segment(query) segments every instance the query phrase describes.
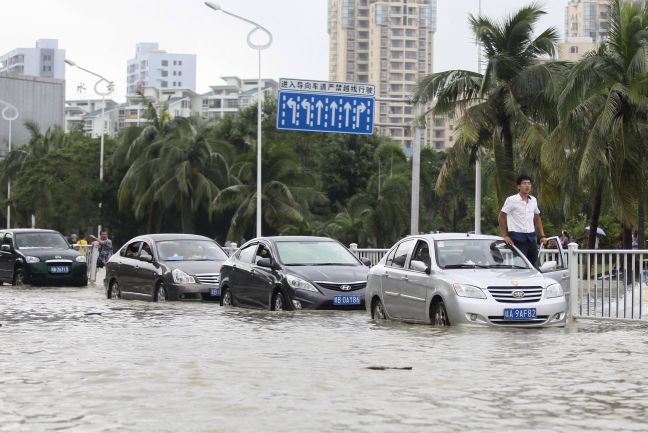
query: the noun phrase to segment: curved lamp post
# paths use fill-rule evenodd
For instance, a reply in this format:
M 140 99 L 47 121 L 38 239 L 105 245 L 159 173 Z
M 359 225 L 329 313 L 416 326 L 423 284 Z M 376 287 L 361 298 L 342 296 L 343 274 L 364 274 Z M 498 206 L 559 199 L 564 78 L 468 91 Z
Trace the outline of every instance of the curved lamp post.
M 111 94 L 114 89 L 114 82 L 109 80 L 101 75 L 80 66 L 73 61 L 66 58 L 65 63 L 73 67 L 76 67 L 100 79 L 95 83 L 94 88 L 95 93 L 101 96 L 102 100 L 101 115 L 100 151 L 100 165 L 99 178 L 100 182 L 103 182 L 104 166 L 104 136 L 106 127 L 105 122 L 105 97 Z M 98 226 L 98 236 L 101 230 L 101 223 Z M 99 203 L 100 215 L 101 213 L 102 203 Z M 105 86 L 105 90 L 101 89 Z
M 272 34 L 267 29 L 255 22 L 248 19 L 222 9 L 221 6 L 212 2 L 205 2 L 206 6 L 216 11 L 220 11 L 226 14 L 241 20 L 255 27 L 247 34 L 247 42 L 249 47 L 258 51 L 258 90 L 257 97 L 258 101 L 257 131 L 257 172 L 256 217 L 256 236 L 259 237 L 262 235 L 262 205 L 261 201 L 262 191 L 262 173 L 261 169 L 262 149 L 262 92 L 261 69 L 261 51 L 268 48 L 272 44 L 273 38 Z M 266 34 L 268 39 L 265 44 L 255 44 L 252 40 L 252 36 L 258 29 Z
M 8 153 L 12 152 L 12 121 L 16 120 L 19 116 L 19 112 L 15 106 L 8 102 L 0 99 L 0 104 L 4 104 L 5 106 L 0 113 L 1 113 L 3 119 L 8 121 L 9 125 L 8 134 Z M 7 187 L 7 198 L 8 202 L 7 207 L 7 229 L 11 228 L 11 207 L 9 203 L 11 195 L 11 180 L 12 179 L 8 178 Z

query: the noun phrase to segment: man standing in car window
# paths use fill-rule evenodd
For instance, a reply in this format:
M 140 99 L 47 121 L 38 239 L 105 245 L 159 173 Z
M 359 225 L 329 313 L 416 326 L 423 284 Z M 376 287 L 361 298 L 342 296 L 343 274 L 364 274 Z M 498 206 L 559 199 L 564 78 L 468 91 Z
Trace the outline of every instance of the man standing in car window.
M 532 185 L 532 181 L 530 177 L 526 175 L 519 175 L 516 181 L 518 188 L 518 193 L 507 198 L 499 215 L 498 220 L 501 234 L 505 241 L 509 245 L 515 245 L 528 259 L 532 264 L 536 265 L 538 257 L 538 243 L 536 233 L 537 230 L 540 235 L 540 242 L 545 243 L 546 239 L 541 218 L 536 198 L 530 195 Z

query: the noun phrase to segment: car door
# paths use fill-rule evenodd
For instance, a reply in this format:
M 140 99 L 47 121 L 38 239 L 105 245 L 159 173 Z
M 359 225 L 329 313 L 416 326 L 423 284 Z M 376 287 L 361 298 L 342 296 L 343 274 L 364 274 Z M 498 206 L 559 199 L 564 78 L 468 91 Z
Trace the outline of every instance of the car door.
M 232 268 L 230 278 L 230 282 L 233 296 L 239 304 L 250 306 L 254 305 L 251 299 L 251 293 L 250 289 L 251 283 L 251 277 L 252 263 L 256 255 L 256 252 L 258 245 L 257 243 L 252 243 L 241 249 L 235 257 L 235 261 L 232 264 Z
M 418 240 L 412 254 L 408 260 L 407 265 L 404 271 L 405 275 L 401 282 L 401 288 L 400 301 L 402 312 L 404 318 L 423 321 L 427 319 L 426 303 L 428 288 L 430 284 L 430 276 L 424 271 L 431 266 L 430 255 L 430 248 L 428 244 L 425 240 Z
M 115 275 L 120 284 L 122 295 L 126 292 L 132 295 L 139 296 L 140 294 L 137 288 L 137 271 L 139 270 L 140 262 L 136 257 L 140 249 L 142 242 L 140 239 L 135 241 L 131 241 L 126 247 L 125 254 L 121 259 L 121 263 L 119 267 L 119 273 Z
M 0 281 L 4 280 L 8 280 L 7 270 L 6 268 L 6 264 L 8 256 L 4 254 L 1 248 L 4 242 L 4 237 L 5 233 L 4 231 L 0 231 Z
M 13 273 L 17 256 L 17 254 L 14 247 L 13 236 L 11 232 L 6 232 L 0 244 L 5 245 L 4 249 L 0 249 L 0 272 L 2 272 L 2 279 L 11 283 L 13 279 Z
M 249 284 L 248 291 L 250 302 L 256 307 L 268 309 L 270 306 L 270 293 L 273 288 L 273 282 L 275 281 L 273 269 L 256 265 L 260 259 L 269 258 L 274 262 L 274 258 L 268 245 L 264 243 L 259 243 L 255 255 L 252 266 L 250 269 Z
M 539 267 L 544 276 L 554 279 L 561 284 L 566 296 L 569 296 L 569 272 L 567 266 L 566 255 L 557 236 L 548 237 L 546 244 L 541 246 L 539 253 Z M 556 266 L 554 269 L 543 271 L 541 266 L 550 261 L 556 261 Z
M 151 241 L 147 240 L 141 242 L 141 246 L 137 255 L 137 262 L 133 270 L 134 290 L 140 295 L 152 298 L 154 296 L 155 286 L 157 282 L 157 278 L 156 267 L 152 261 L 144 259 L 144 256 L 151 257 L 155 260 Z
M 395 318 L 406 318 L 405 313 L 405 307 L 401 295 L 403 282 L 408 279 L 408 273 L 405 267 L 407 260 L 413 249 L 416 243 L 416 239 L 406 239 L 397 246 L 392 260 L 386 263 L 381 286 L 384 305 L 388 315 Z

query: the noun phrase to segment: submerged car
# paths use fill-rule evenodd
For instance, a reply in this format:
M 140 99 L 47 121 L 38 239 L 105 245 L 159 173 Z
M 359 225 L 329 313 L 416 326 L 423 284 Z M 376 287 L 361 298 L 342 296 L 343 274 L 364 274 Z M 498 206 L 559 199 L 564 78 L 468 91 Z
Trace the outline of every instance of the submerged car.
M 29 284 L 40 285 L 75 285 L 84 286 L 88 283 L 86 256 L 73 250 L 61 233 L 53 230 L 37 229 L 6 229 L 0 231 L 0 283 L 5 282 L 15 285 Z
M 150 234 L 133 238 L 107 261 L 104 285 L 107 298 L 141 299 L 159 302 L 175 300 L 197 300 L 216 301 L 220 298 L 219 277 L 219 270 L 222 263 L 227 259 L 227 255 L 216 242 L 204 236 L 181 234 Z
M 368 267 L 339 242 L 325 237 L 293 236 L 278 236 L 253 239 L 244 245 L 224 263 L 221 269 L 221 305 L 277 310 L 310 309 L 363 309 Z
M 370 270 L 366 292 L 367 310 L 373 319 L 396 319 L 405 321 L 429 323 L 441 326 L 465 324 L 507 326 L 563 326 L 566 320 L 567 306 L 564 287 L 557 281 L 567 285 L 565 268 L 557 265 L 556 261 L 546 263 L 538 270 L 515 248 L 506 244 L 502 238 L 493 235 L 445 234 L 410 236 L 400 241 Z

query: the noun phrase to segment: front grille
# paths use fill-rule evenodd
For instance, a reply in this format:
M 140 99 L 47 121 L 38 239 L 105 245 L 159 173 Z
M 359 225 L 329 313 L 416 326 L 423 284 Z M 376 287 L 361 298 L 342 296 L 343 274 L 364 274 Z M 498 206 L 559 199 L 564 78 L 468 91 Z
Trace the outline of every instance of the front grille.
M 503 316 L 488 316 L 489 320 L 496 325 L 513 325 L 518 326 L 523 325 L 538 324 L 542 324 L 546 322 L 549 316 L 545 315 L 538 315 L 535 319 L 531 320 L 505 320 Z
M 496 301 L 503 303 L 520 303 L 539 302 L 542 296 L 543 287 L 488 287 L 487 289 Z M 522 292 L 523 296 L 514 296 L 514 292 Z
M 342 283 L 317 281 L 315 283 L 322 288 L 336 291 L 345 292 L 350 292 L 365 289 L 366 285 L 366 281 Z M 348 290 L 343 290 L 341 286 L 348 286 L 351 288 Z
M 206 273 L 204 274 L 196 274 L 195 276 L 198 283 L 208 285 L 219 285 L 220 275 L 219 273 Z

